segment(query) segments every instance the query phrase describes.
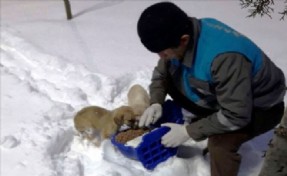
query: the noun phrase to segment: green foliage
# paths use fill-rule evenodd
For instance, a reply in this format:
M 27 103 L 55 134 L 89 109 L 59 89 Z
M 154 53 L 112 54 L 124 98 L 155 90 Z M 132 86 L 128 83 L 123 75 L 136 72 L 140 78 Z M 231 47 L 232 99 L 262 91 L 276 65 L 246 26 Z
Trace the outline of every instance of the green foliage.
M 272 13 L 274 13 L 274 0 L 240 0 L 240 4 L 242 8 L 248 8 L 249 13 L 248 17 L 255 17 L 258 15 L 260 15 L 262 18 L 265 14 L 266 15 L 271 18 L 272 18 Z M 280 20 L 284 20 L 284 17 L 287 16 L 287 0 L 285 0 L 284 5 L 285 3 L 285 6 L 282 11 L 277 12 L 280 14 L 281 14 L 281 16 Z

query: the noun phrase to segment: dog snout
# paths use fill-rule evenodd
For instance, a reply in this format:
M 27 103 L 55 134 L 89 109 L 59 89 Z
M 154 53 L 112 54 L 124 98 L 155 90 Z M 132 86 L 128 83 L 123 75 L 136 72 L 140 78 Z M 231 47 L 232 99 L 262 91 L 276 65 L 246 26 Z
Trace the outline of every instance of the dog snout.
M 131 119 L 133 120 L 130 120 L 128 126 L 132 128 L 133 129 L 137 129 L 138 127 L 138 125 L 139 121 L 135 119 Z

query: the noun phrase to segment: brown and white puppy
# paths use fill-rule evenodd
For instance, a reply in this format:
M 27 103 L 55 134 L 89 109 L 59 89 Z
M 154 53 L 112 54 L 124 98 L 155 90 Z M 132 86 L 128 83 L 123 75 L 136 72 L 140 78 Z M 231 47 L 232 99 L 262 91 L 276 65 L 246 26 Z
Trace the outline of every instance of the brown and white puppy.
M 88 140 L 92 142 L 96 145 L 99 146 L 103 140 L 109 138 L 118 131 L 120 127 L 124 124 L 130 126 L 134 126 L 136 116 L 130 106 L 122 106 L 111 111 L 101 107 L 97 106 L 90 106 L 84 108 L 77 113 L 74 119 L 74 124 L 75 128 L 79 133 L 81 137 Z
M 150 99 L 148 93 L 141 85 L 137 84 L 135 84 L 130 88 L 127 96 L 128 98 L 128 106 L 130 106 L 133 110 L 136 116 L 138 117 L 142 115 L 145 110 L 149 107 L 150 103 Z

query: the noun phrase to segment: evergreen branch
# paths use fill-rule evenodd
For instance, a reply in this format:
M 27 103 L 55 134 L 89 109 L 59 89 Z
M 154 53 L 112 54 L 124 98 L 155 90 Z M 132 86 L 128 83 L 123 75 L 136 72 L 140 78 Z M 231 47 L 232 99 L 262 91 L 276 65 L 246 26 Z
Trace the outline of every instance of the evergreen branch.
M 284 4 L 285 2 L 285 9 L 281 12 L 278 13 L 282 15 L 280 19 L 280 20 L 284 20 L 284 17 L 287 16 L 287 0 L 285 0 Z
M 274 12 L 274 9 L 270 6 L 274 5 L 274 1 L 272 0 L 240 0 L 242 8 L 252 8 L 248 10 L 250 14 L 249 13 L 248 17 L 256 17 L 256 15 L 260 15 L 261 17 L 265 15 L 270 16 L 268 17 L 272 18 L 270 14 Z

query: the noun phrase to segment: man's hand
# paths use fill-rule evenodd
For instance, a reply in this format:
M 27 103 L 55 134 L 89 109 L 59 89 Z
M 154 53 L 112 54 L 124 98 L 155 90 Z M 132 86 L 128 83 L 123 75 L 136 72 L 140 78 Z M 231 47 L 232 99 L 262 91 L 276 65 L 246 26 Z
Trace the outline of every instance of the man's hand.
M 148 126 L 151 124 L 153 124 L 161 117 L 162 113 L 162 106 L 160 104 L 156 103 L 154 104 L 153 104 L 145 110 L 139 121 L 139 127 Z
M 186 127 L 185 125 L 182 125 L 174 123 L 165 123 L 160 126 L 166 126 L 170 128 L 171 128 L 169 132 L 162 137 L 161 140 L 162 145 L 166 146 L 167 147 L 176 147 L 187 141 L 190 138 L 187 132 Z

